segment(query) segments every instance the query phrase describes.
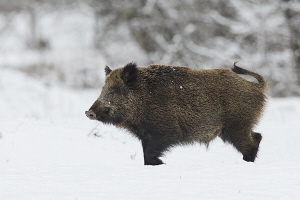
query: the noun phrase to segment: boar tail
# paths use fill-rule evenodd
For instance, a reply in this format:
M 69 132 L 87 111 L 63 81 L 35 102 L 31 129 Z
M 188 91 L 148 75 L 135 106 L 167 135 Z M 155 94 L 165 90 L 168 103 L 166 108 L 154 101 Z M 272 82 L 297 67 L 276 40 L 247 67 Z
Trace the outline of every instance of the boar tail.
M 234 67 L 233 65 L 232 71 L 236 73 L 237 74 L 251 75 L 252 76 L 257 79 L 259 87 L 262 87 L 260 88 L 264 89 L 266 85 L 266 82 L 262 76 L 258 74 L 242 68 L 237 66 L 236 63 L 238 62 L 234 62 Z

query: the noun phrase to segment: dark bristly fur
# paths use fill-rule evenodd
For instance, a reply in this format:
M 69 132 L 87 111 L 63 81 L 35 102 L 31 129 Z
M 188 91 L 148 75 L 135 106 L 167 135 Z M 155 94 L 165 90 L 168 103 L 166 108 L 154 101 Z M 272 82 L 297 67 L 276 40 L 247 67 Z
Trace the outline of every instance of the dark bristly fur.
M 202 70 L 176 66 L 154 65 L 138 68 L 135 63 L 129 63 L 124 67 L 112 71 L 109 67 L 105 67 L 106 77 L 105 84 L 100 96 L 86 113 L 89 118 L 112 124 L 127 129 L 142 142 L 145 165 L 156 165 L 163 164 L 159 157 L 172 146 L 198 142 L 208 145 L 211 140 L 218 136 L 235 147 L 243 156 L 244 161 L 255 161 L 262 135 L 251 130 L 258 121 L 264 108 L 265 99 L 264 90 L 266 85 L 262 76 L 234 65 L 232 69 L 222 69 Z M 249 82 L 236 74 L 251 75 L 257 79 L 258 83 Z

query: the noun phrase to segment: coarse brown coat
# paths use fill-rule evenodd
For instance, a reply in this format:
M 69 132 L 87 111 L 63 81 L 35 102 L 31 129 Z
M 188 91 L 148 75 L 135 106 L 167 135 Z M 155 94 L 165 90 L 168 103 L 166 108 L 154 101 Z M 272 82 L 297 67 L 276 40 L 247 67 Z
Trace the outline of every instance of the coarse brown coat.
M 144 164 L 149 165 L 163 164 L 159 157 L 172 146 L 197 142 L 207 144 L 217 136 L 230 143 L 243 154 L 243 159 L 250 162 L 255 160 L 261 139 L 261 135 L 252 131 L 253 127 L 258 121 L 264 108 L 265 98 L 264 92 L 265 86 L 265 81 L 260 75 L 238 67 L 235 64 L 233 69 L 219 69 L 203 70 L 186 67 L 159 65 L 153 65 L 137 68 L 135 63 L 129 63 L 125 67 L 114 70 L 106 68 L 107 75 L 104 87 L 99 97 L 86 114 L 90 119 L 96 119 L 105 123 L 111 123 L 119 127 L 125 128 L 142 141 L 144 156 Z M 236 74 L 245 74 L 254 76 L 259 83 L 249 82 Z

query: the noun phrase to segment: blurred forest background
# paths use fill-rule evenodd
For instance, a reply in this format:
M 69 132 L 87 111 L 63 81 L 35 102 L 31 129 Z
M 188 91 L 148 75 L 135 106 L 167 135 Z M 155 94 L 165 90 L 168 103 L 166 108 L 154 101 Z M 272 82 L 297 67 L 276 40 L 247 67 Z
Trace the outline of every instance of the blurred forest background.
M 0 69 L 8 68 L 20 71 L 34 77 L 47 85 L 59 85 L 78 89 L 87 88 L 99 88 L 103 84 L 104 74 L 103 68 L 106 64 L 114 68 L 123 67 L 127 62 L 136 61 L 141 67 L 154 63 L 158 64 L 179 65 L 201 68 L 212 68 L 231 67 L 236 60 L 240 66 L 260 73 L 269 79 L 270 90 L 268 95 L 284 97 L 300 95 L 300 0 L 197 0 L 175 1 L 147 0 L 0 0 Z

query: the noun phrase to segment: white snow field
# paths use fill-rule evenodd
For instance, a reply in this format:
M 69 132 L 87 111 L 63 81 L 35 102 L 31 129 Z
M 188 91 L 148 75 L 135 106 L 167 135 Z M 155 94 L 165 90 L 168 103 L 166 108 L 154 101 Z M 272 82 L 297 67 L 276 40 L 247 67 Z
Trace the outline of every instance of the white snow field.
M 47 87 L 17 71 L 1 69 L 0 74 L 0 200 L 7 200 L 47 200 L 70 199 L 74 200 L 105 199 L 135 199 L 139 200 L 156 199 L 186 199 L 273 199 L 300 199 L 300 98 L 270 99 L 260 124 L 256 127 L 256 131 L 261 132 L 263 136 L 259 156 L 255 163 L 248 163 L 242 160 L 242 156 L 230 145 L 226 145 L 219 138 L 212 142 L 207 151 L 205 146 L 198 145 L 182 147 L 175 147 L 161 159 L 167 164 L 159 166 L 144 166 L 141 146 L 138 140 L 125 131 L 90 120 L 83 113 L 89 108 L 100 93 L 100 85 L 98 91 L 77 91 L 55 87 Z

